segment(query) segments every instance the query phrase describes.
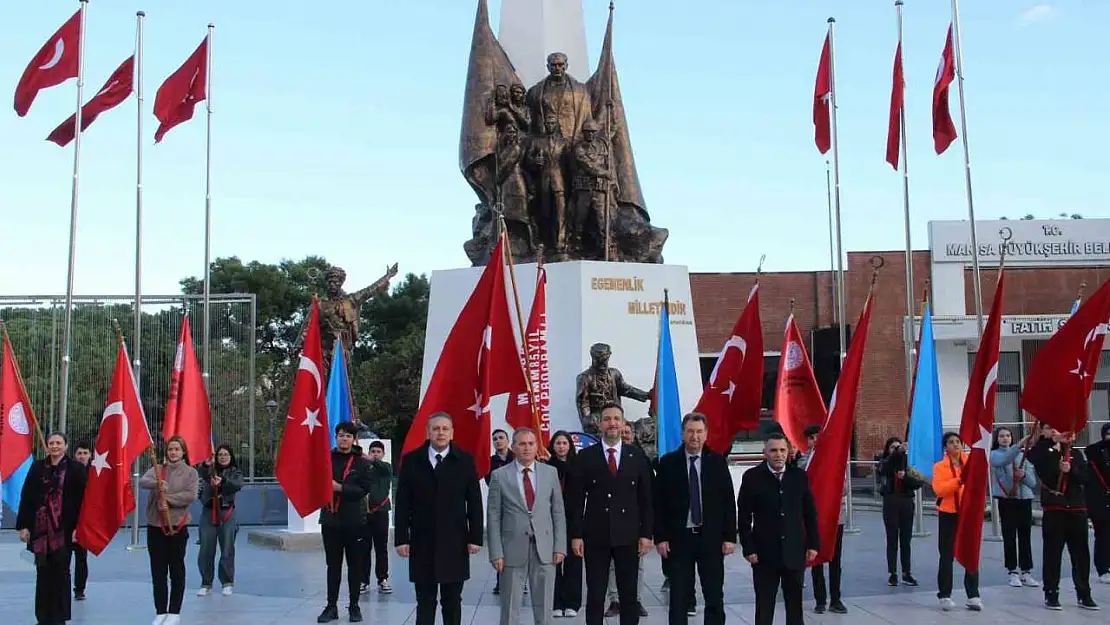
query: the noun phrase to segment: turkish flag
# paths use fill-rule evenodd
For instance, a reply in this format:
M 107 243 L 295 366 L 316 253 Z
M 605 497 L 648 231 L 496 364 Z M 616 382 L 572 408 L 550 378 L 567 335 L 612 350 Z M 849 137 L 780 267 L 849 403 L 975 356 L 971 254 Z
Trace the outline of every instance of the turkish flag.
M 820 548 L 816 564 L 832 561 L 836 547 L 836 539 L 854 425 L 854 418 L 872 309 L 873 295 L 869 294 L 862 311 L 845 357 L 844 364 L 830 403 L 829 418 L 823 427 L 812 456 L 806 466 L 817 511 Z
M 324 372 L 320 334 L 318 301 L 315 297 L 312 303 L 288 411 L 287 418 L 276 462 L 275 475 L 295 510 L 303 518 L 327 505 L 333 497 L 330 439 L 325 397 L 327 385 Z
M 892 87 L 888 123 L 888 132 L 886 150 L 886 161 L 896 170 L 898 169 L 900 149 L 901 118 L 904 107 L 904 79 L 902 57 L 902 44 L 899 40 L 894 60 Z
M 1021 397 L 1021 408 L 1055 429 L 1065 432 L 1077 432 L 1086 426 L 1088 419 L 1088 401 L 1099 365 L 1110 316 L 1110 281 L 1108 281 L 1071 316 L 1037 353 L 1027 373 Z
M 88 471 L 88 478 L 77 528 L 77 542 L 97 556 L 109 544 L 128 514 L 135 508 L 135 499 L 131 488 L 130 471 L 133 462 L 153 444 L 135 382 L 126 348 L 121 340 L 114 371 Z
M 724 345 L 694 410 L 706 416 L 708 428 L 707 445 L 712 449 L 725 454 L 730 452 L 734 438 L 739 431 L 757 429 L 762 403 L 764 364 L 764 349 L 759 307 L 759 282 L 750 290 L 746 305 Z
M 536 429 L 541 438 L 541 444 L 546 445 L 550 440 L 550 389 L 547 335 L 546 302 L 546 271 L 542 264 L 537 267 L 537 283 L 533 302 L 523 339 L 525 356 L 523 362 L 536 401 L 536 411 L 533 412 L 527 389 L 515 395 L 515 399 L 510 399 L 506 408 L 505 420 L 512 428 L 527 427 Z
M 113 73 L 102 88 L 95 96 L 82 106 L 82 132 L 102 113 L 115 107 L 127 99 L 133 91 L 135 59 L 134 55 L 124 61 Z M 63 147 L 69 143 L 75 138 L 76 130 L 76 116 L 72 115 L 47 136 L 47 140 Z
M 212 457 L 212 439 L 211 416 L 209 400 L 193 345 L 188 316 L 184 316 L 171 377 L 169 395 L 166 407 L 163 428 L 163 437 L 167 442 L 171 436 L 181 436 L 184 440 L 192 458 L 197 461 Z
M 949 109 L 949 87 L 955 79 L 955 58 L 953 44 L 953 30 L 951 24 L 948 31 L 945 45 L 941 60 L 937 70 L 933 94 L 932 112 L 933 134 L 935 150 L 938 155 L 943 153 L 958 136 Z
M 781 351 L 774 408 L 774 418 L 778 422 L 787 438 L 797 450 L 804 453 L 808 450 L 808 442 L 804 435 L 804 429 L 810 425 L 822 426 L 827 420 L 827 411 L 816 382 L 811 363 L 805 348 L 803 340 L 792 313 L 787 321 L 784 343 Z
M 474 456 L 479 476 L 483 477 L 490 472 L 490 397 L 508 393 L 515 397 L 526 389 L 520 358 L 520 351 L 512 329 L 504 275 L 505 239 L 502 235 L 491 254 L 490 259 L 479 280 L 448 335 L 426 391 L 404 441 L 403 453 L 407 453 L 425 443 L 428 418 L 436 412 L 445 412 L 452 417 L 454 428 L 453 443 Z
M 77 78 L 80 64 L 81 11 L 79 10 L 52 35 L 32 59 L 24 71 L 16 88 L 14 100 L 15 111 L 21 118 L 26 115 L 40 90 L 58 85 L 71 78 Z
M 983 331 L 964 402 L 959 434 L 962 441 L 971 447 L 967 462 L 961 473 L 963 489 L 959 498 L 958 525 L 955 546 L 955 557 L 967 571 L 975 572 L 979 571 L 984 507 L 987 500 L 987 485 L 989 470 L 989 459 L 994 421 L 998 371 L 1004 277 L 1001 271 L 989 316 Z
M 32 433 L 38 426 L 7 332 L 3 331 L 3 368 L 0 377 L 0 482 L 10 478 L 33 453 L 33 438 Z
M 831 36 L 827 35 L 821 52 L 815 84 L 813 107 L 813 121 L 815 129 L 815 142 L 821 154 L 827 153 L 831 146 L 830 121 L 830 102 L 832 95 L 832 79 Z
M 166 133 L 174 127 L 192 118 L 196 104 L 207 98 L 208 49 L 209 41 L 207 36 L 183 65 L 166 79 L 157 91 L 154 107 L 154 114 L 160 123 L 155 135 L 155 141 L 160 142 Z

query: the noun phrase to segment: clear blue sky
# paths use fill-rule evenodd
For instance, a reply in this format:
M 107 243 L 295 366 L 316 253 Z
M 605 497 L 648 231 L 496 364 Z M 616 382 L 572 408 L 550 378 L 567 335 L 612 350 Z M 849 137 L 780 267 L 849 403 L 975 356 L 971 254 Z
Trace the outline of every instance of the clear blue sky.
M 154 146 L 153 96 L 158 85 L 202 40 L 209 20 L 217 25 L 214 46 L 214 254 L 270 261 L 319 253 L 347 268 L 352 289 L 378 278 L 386 264 L 398 261 L 404 273 L 463 266 L 475 197 L 456 169 L 460 109 L 476 0 L 246 1 L 93 0 L 88 10 L 86 96 L 93 94 L 134 47 L 134 11 L 145 9 L 145 293 L 177 292 L 180 277 L 199 274 L 203 267 L 204 112 Z M 751 271 L 765 252 L 767 270 L 818 269 L 828 264 L 824 160 L 812 145 L 811 102 L 815 70 L 828 15 L 837 17 L 837 60 L 844 244 L 849 251 L 902 248 L 900 177 L 883 162 L 895 29 L 894 3 L 887 0 L 830 0 L 785 3 L 760 0 L 619 0 L 617 4 L 616 56 L 641 180 L 653 222 L 671 231 L 664 256 L 695 271 Z M 1107 217 L 1105 146 L 1110 145 L 1109 94 L 1104 46 L 1110 3 L 1079 0 L 967 0 L 961 5 L 975 197 L 980 218 L 1066 212 Z M 72 154 L 42 139 L 74 110 L 74 81 L 42 93 L 27 118 L 18 118 L 8 103 L 0 114 L 0 294 L 64 292 Z M 86 132 L 82 155 L 77 284 L 78 294 L 133 291 L 135 99 L 103 116 Z M 938 158 L 932 152 L 929 109 L 932 85 L 950 13 L 948 0 L 906 0 L 905 47 L 914 246 L 925 247 L 927 220 L 966 217 L 960 144 Z M 0 91 L 11 94 L 28 59 L 79 4 L 68 0 L 6 2 L 0 10 Z M 608 1 L 585 0 L 590 55 L 596 62 Z M 501 1 L 489 0 L 495 28 Z

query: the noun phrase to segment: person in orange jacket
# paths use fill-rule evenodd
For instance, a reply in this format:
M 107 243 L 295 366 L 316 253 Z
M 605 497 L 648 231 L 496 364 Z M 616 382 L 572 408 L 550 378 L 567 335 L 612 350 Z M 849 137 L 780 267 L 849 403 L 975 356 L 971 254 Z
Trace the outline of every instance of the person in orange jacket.
M 962 472 L 968 457 L 964 451 L 962 441 L 956 432 L 946 432 L 942 439 L 945 455 L 933 468 L 932 487 L 937 496 L 939 564 L 937 578 L 939 603 L 942 610 L 948 611 L 956 607 L 952 598 L 954 550 L 958 523 L 959 503 L 964 487 L 961 481 Z M 982 610 L 982 603 L 979 593 L 978 572 L 964 570 L 964 586 L 967 597 L 966 605 L 969 610 L 978 611 Z

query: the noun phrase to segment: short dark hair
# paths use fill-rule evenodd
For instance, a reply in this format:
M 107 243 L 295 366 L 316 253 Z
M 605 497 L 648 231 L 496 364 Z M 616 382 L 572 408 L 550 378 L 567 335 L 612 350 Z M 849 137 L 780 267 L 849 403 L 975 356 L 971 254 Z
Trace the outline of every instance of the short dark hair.
M 498 429 L 493 430 L 491 434 L 491 438 L 496 436 L 498 433 L 503 434 L 508 438 L 508 433 L 506 430 L 498 428 Z
M 768 434 L 766 441 L 772 441 L 772 440 L 776 441 L 780 440 L 788 442 L 787 438 L 784 433 L 779 432 L 775 431 Z
M 599 414 L 604 412 L 606 410 L 615 408 L 620 411 L 622 417 L 623 419 L 624 413 L 623 407 L 619 403 L 610 401 L 603 404 L 599 411 Z
M 942 451 L 946 448 L 949 440 L 953 438 L 959 439 L 960 437 L 958 433 L 952 431 L 948 431 L 943 434 L 942 439 Z
M 385 448 L 384 443 L 380 440 L 374 440 L 368 444 L 368 450 L 381 449 L 384 454 Z
M 688 422 L 699 422 L 704 424 L 708 430 L 707 418 L 704 414 L 697 412 L 691 412 L 683 417 L 681 424 L 681 428 L 684 430 Z
M 90 442 L 86 439 L 81 439 L 75 443 L 74 447 L 74 451 L 82 449 L 92 452 L 92 447 Z
M 68 440 L 67 436 L 63 433 L 59 431 L 53 431 L 48 434 L 43 441 L 47 441 L 54 437 L 60 437 L 68 446 Z
M 336 425 L 334 430 L 336 435 L 341 433 L 345 433 L 357 438 L 358 430 L 356 426 L 351 422 L 341 422 Z
M 821 427 L 815 424 L 811 424 L 804 429 L 803 433 L 807 438 L 812 436 L 819 435 L 821 431 Z

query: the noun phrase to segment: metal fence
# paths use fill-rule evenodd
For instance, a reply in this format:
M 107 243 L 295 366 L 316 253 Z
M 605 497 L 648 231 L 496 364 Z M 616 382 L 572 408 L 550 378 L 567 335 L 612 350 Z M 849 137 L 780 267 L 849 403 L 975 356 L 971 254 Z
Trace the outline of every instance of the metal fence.
M 149 427 L 156 442 L 160 441 L 173 363 L 184 313 L 188 313 L 198 360 L 202 355 L 203 306 L 201 296 L 184 295 L 162 296 L 143 296 L 140 345 L 137 351 L 133 342 L 134 296 L 87 296 L 74 298 L 69 391 L 65 431 L 71 442 L 95 440 L 117 352 L 116 324 L 121 328 L 133 360 L 137 357 L 141 363 L 138 380 Z M 272 474 L 272 458 L 257 458 L 255 441 L 257 437 L 255 411 L 260 390 L 256 373 L 256 339 L 257 297 L 251 294 L 212 294 L 210 300 L 210 328 L 209 397 L 212 408 L 214 441 L 233 446 L 240 466 L 252 477 Z M 45 431 L 57 430 L 65 298 L 60 296 L 0 296 L 0 317 L 7 326 L 33 408 Z

